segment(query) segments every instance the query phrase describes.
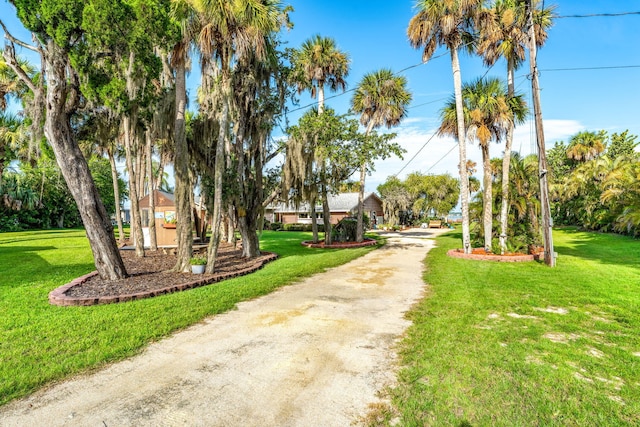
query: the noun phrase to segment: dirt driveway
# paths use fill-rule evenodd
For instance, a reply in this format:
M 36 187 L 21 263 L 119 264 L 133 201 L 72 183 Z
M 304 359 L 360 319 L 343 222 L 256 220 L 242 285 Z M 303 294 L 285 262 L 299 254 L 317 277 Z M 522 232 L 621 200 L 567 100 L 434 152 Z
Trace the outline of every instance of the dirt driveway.
M 237 310 L 213 317 L 152 345 L 139 355 L 96 372 L 66 381 L 0 408 L 0 426 L 347 426 L 355 424 L 367 413 L 369 405 L 381 401 L 378 392 L 394 382 L 395 344 L 409 324 L 403 315 L 423 292 L 422 261 L 434 242 L 428 238 L 445 230 L 413 230 L 400 234 L 391 234 L 388 245 L 361 258 L 255 300 L 239 304 Z

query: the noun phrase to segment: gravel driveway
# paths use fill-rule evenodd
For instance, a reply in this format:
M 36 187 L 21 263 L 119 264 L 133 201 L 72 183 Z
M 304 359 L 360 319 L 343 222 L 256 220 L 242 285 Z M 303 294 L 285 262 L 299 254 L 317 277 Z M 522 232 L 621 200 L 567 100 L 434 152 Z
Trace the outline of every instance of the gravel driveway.
M 403 314 L 421 297 L 424 287 L 422 261 L 434 242 L 428 238 L 445 230 L 414 230 L 400 234 L 389 234 L 388 245 L 356 260 L 260 298 L 239 304 L 237 310 L 213 317 L 151 345 L 139 355 L 90 374 L 79 376 L 39 391 L 28 397 L 0 407 L 0 426 L 355 426 L 367 413 L 369 405 L 381 402 L 379 392 L 395 381 L 395 345 L 409 324 Z

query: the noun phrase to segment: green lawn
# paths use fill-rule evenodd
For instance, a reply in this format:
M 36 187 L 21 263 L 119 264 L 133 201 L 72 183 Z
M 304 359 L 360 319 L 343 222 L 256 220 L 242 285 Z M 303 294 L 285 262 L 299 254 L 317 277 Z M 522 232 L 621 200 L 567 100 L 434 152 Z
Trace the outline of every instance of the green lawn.
M 381 412 L 380 418 L 395 419 L 403 426 L 595 426 L 640 425 L 640 241 L 621 236 L 589 233 L 566 229 L 554 231 L 555 250 L 559 253 L 557 268 L 551 269 L 540 263 L 500 263 L 454 259 L 446 256 L 446 250 L 459 246 L 460 234 L 451 233 L 438 239 L 438 247 L 430 252 L 426 261 L 425 281 L 429 284 L 426 296 L 408 315 L 414 323 L 401 345 L 400 385 L 391 392 L 394 410 Z
M 333 250 L 311 249 L 300 246 L 300 241 L 310 239 L 310 233 L 280 232 L 264 232 L 261 246 L 264 250 L 278 253 L 281 257 L 253 274 L 192 290 L 128 303 L 87 307 L 61 307 L 48 305 L 48 294 L 51 290 L 93 270 L 91 253 L 83 230 L 57 230 L 0 234 L 0 405 L 31 392 L 47 383 L 133 355 L 150 342 L 197 322 L 207 316 L 233 309 L 237 302 L 263 295 L 301 278 L 347 262 L 368 252 L 374 248 Z

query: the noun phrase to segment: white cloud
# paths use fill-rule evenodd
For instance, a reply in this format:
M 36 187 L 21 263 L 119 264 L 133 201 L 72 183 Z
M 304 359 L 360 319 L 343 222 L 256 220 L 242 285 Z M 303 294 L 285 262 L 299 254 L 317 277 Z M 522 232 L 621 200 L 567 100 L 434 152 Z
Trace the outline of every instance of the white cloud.
M 376 191 L 377 186 L 385 182 L 387 177 L 397 174 L 400 179 L 404 179 L 409 173 L 418 171 L 422 173 L 437 174 L 448 173 L 454 177 L 458 176 L 459 151 L 454 138 L 434 136 L 436 128 L 433 124 L 434 120 L 425 118 L 415 118 L 404 121 L 403 125 L 394 130 L 397 134 L 396 140 L 406 151 L 403 161 L 396 157 L 376 162 L 376 170 L 367 179 L 366 183 L 367 191 Z M 545 140 L 547 147 L 552 147 L 555 142 L 561 140 L 565 141 L 571 136 L 585 128 L 580 122 L 573 120 L 562 120 L 553 119 L 544 121 Z M 517 127 L 514 136 L 513 150 L 517 151 L 524 155 L 536 152 L 535 129 L 532 122 L 528 122 Z M 467 158 L 478 164 L 476 176 L 480 176 L 482 172 L 482 158 L 480 150 L 477 144 L 468 143 L 467 148 Z M 498 157 L 502 155 L 502 145 L 491 144 L 491 157 Z

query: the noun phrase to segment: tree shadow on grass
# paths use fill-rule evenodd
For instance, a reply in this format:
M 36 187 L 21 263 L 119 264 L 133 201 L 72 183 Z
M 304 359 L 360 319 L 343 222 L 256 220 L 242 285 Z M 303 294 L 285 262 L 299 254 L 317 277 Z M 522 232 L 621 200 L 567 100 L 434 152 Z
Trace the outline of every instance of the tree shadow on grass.
M 91 271 L 94 268 L 93 263 L 77 263 L 75 259 L 70 259 L 65 263 L 58 265 L 53 265 L 40 255 L 43 251 L 56 250 L 61 249 L 53 246 L 16 246 L 4 247 L 0 246 L 0 258 L 2 261 L 0 265 L 2 272 L 0 275 L 0 286 L 18 286 L 25 282 L 29 282 L 58 274 L 70 275 L 74 277 L 79 273 Z
M 85 231 L 82 229 L 49 229 L 51 230 L 46 230 L 11 232 L 2 233 L 2 237 L 0 240 L 0 244 L 10 244 L 24 242 L 39 242 L 45 240 L 58 240 L 65 237 L 67 233 L 69 238 L 87 238 L 83 235 L 76 234 L 80 231 Z
M 570 237 L 566 246 L 559 244 L 554 246 L 554 250 L 558 253 L 560 257 L 564 255 L 599 262 L 604 264 L 621 265 L 640 269 L 640 240 L 625 236 L 613 234 L 590 232 L 586 232 L 575 229 L 563 229 L 562 232 Z

